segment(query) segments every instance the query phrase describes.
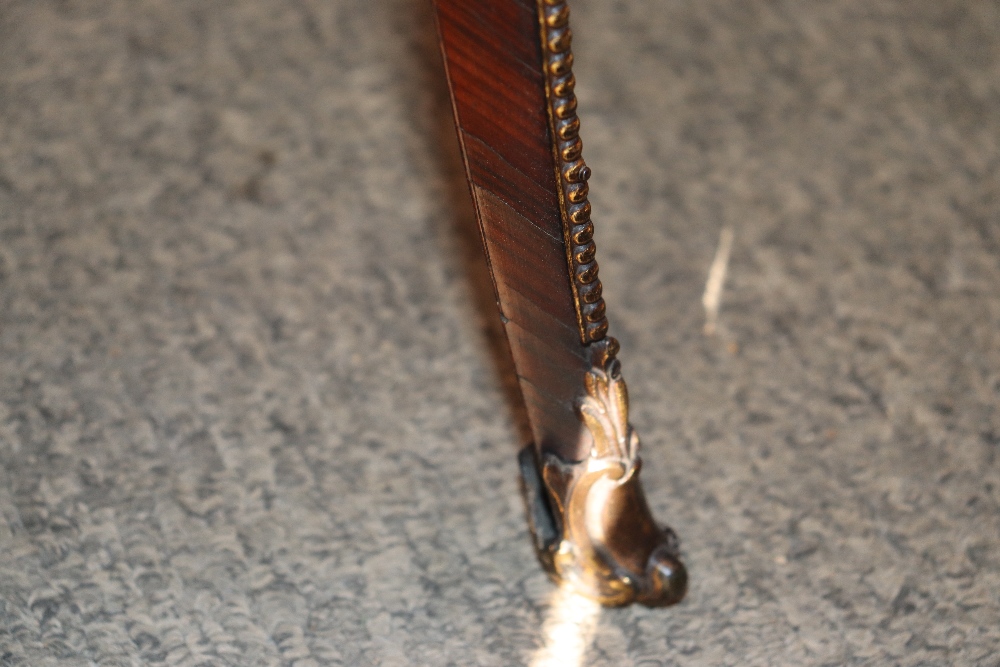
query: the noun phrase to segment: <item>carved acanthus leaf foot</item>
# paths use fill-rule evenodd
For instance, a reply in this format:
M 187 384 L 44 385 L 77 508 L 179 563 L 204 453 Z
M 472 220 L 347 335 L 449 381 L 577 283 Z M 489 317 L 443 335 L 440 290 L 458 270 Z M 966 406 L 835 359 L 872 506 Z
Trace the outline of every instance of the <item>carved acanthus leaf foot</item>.
M 638 477 L 641 466 L 638 437 L 628 422 L 628 397 L 618 361 L 610 354 L 589 371 L 586 380 L 586 392 L 577 409 L 585 428 L 584 436 L 592 439 L 589 457 L 579 462 L 566 462 L 547 452 L 538 462 L 530 446 L 521 454 L 521 466 L 528 498 L 532 529 L 541 561 L 557 580 L 568 583 L 583 594 L 606 605 L 617 606 L 637 602 L 650 606 L 666 606 L 681 601 L 687 589 L 687 573 L 678 555 L 678 541 L 673 531 L 655 524 Z

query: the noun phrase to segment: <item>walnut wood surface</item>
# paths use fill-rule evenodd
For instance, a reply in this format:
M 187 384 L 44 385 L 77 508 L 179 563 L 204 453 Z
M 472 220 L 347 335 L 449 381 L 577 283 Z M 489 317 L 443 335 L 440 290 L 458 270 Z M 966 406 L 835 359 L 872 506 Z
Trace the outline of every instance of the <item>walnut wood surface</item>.
M 556 167 L 548 116 L 538 12 L 535 0 L 492 0 L 483 3 L 464 0 L 436 0 L 439 29 L 464 161 L 503 320 L 537 446 L 570 461 L 584 459 L 587 450 L 580 445 L 580 422 L 574 407 L 583 390 L 583 378 L 590 365 L 590 353 L 581 340 L 565 244 Z

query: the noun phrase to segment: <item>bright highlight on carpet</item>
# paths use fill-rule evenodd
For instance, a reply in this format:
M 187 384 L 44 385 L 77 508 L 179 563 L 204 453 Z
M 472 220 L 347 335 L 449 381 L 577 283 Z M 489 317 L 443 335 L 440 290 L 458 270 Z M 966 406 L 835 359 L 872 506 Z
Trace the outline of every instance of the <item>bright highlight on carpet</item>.
M 601 608 L 598 603 L 575 592 L 566 586 L 561 586 L 552 593 L 551 605 L 542 628 L 544 645 L 534 654 L 530 667 L 581 667 L 587 650 L 594 635 Z

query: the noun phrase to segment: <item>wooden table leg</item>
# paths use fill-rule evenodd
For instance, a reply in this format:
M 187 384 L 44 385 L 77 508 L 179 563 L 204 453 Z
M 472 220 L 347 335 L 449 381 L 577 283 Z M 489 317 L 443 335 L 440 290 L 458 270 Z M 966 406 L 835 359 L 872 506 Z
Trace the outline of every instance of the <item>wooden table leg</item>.
M 568 5 L 562 0 L 436 0 L 439 29 L 463 158 L 501 313 L 535 441 L 520 457 L 539 557 L 552 575 L 608 606 L 637 602 L 657 607 L 678 602 L 686 592 L 687 574 L 678 557 L 676 536 L 654 522 L 638 478 L 641 465 L 638 438 L 628 421 L 628 396 L 617 357 L 619 343 L 609 336 L 596 259 L 587 182 L 591 173 L 583 159 L 574 87 Z

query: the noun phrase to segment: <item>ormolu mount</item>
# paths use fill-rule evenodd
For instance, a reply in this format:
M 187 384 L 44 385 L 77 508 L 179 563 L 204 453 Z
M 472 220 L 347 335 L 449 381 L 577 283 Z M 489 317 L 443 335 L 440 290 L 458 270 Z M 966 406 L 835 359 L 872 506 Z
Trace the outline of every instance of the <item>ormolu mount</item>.
M 654 522 L 638 479 L 641 464 L 638 438 L 628 422 L 628 396 L 616 356 L 619 344 L 607 335 L 608 326 L 597 267 L 587 183 L 591 172 L 583 160 L 573 76 L 568 6 L 561 0 L 436 0 L 441 42 L 468 179 L 503 320 L 536 444 L 519 456 L 539 557 L 552 575 L 607 605 L 637 602 L 657 607 L 678 602 L 685 594 L 687 575 L 677 556 L 677 537 Z

